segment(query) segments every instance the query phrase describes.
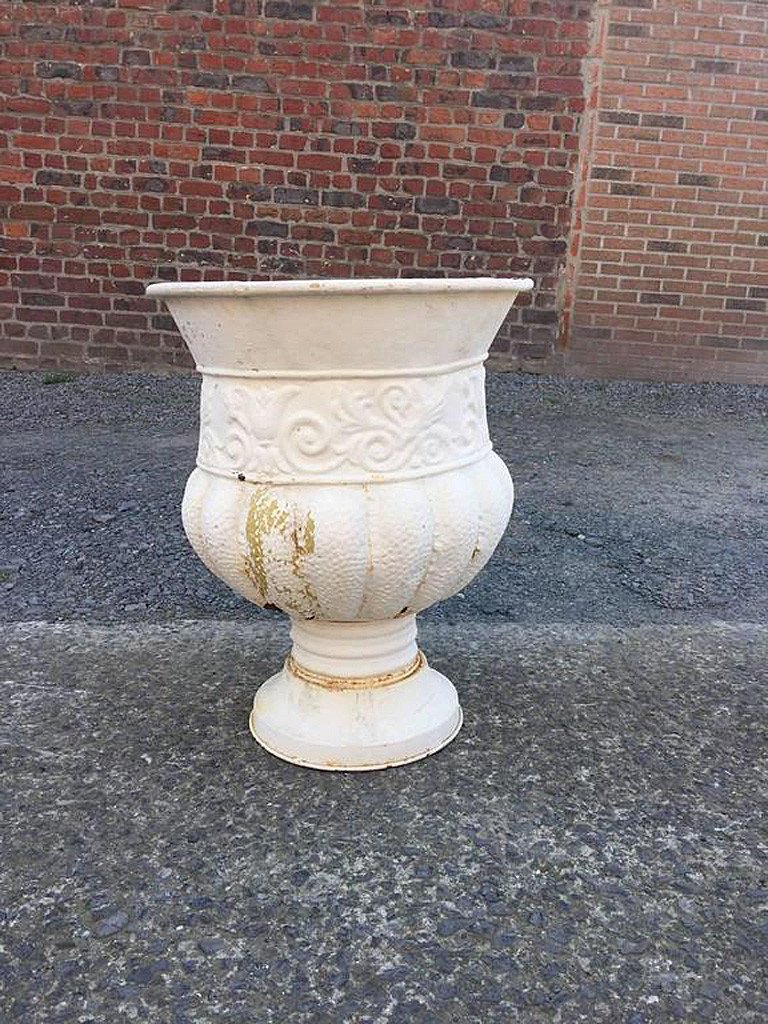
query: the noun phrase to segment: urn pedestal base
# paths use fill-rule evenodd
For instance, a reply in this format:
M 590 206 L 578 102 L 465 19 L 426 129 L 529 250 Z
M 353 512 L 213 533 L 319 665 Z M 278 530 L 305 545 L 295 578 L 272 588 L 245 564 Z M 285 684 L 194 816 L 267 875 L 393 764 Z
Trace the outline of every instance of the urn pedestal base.
M 292 621 L 293 649 L 283 669 L 265 682 L 257 692 L 248 724 L 254 737 L 268 752 L 293 763 L 323 770 L 365 771 L 391 767 L 424 758 L 442 748 L 457 735 L 463 720 L 455 686 L 444 676 L 430 667 L 416 645 L 415 617 L 409 616 L 392 621 L 347 623 Z

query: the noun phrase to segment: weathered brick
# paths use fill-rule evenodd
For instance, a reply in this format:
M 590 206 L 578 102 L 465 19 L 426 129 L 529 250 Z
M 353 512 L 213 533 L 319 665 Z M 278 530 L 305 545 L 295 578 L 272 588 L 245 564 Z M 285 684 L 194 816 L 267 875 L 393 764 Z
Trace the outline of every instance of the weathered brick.
M 280 204 L 297 205 L 318 206 L 319 202 L 319 191 L 307 188 L 278 187 L 274 189 L 273 198 L 275 202 Z
M 490 52 L 486 52 L 475 50 L 463 50 L 453 52 L 450 57 L 450 64 L 457 68 L 488 69 L 496 67 L 497 59 L 496 55 Z
M 642 196 L 650 194 L 650 188 L 646 185 L 634 183 L 627 183 L 615 181 L 610 184 L 610 195 L 633 196 Z
M 60 40 L 64 34 L 64 26 L 53 24 L 22 24 L 19 28 L 19 35 L 21 39 L 40 41 L 49 41 Z
M 762 312 L 766 310 L 766 302 L 755 299 L 746 299 L 726 298 L 725 308 L 729 310 L 736 310 L 755 311 Z
M 453 215 L 459 213 L 460 205 L 457 200 L 448 198 L 433 196 L 426 196 L 415 199 L 415 209 L 417 213 L 428 214 Z
M 36 73 L 39 78 L 46 79 L 81 79 L 83 75 L 83 69 L 81 65 L 77 63 L 69 61 L 41 61 L 36 66 Z
M 35 180 L 36 184 L 45 186 L 50 185 L 73 187 L 79 187 L 81 183 L 82 177 L 80 174 L 49 169 L 41 169 L 35 173 Z
M 168 8 L 170 12 L 185 11 L 203 13 L 213 13 L 213 0 L 168 0 Z
M 457 13 L 445 11 L 429 11 L 427 14 L 427 23 L 429 27 L 442 28 L 449 28 L 457 26 L 461 21 Z
M 505 30 L 510 23 L 506 17 L 480 11 L 468 11 L 462 21 L 467 27 L 485 30 Z
M 377 25 L 396 25 L 407 26 L 409 23 L 409 16 L 404 12 L 394 11 L 386 9 L 382 10 L 369 10 L 365 11 L 366 24 Z
M 149 50 L 139 49 L 126 49 L 122 51 L 122 63 L 128 66 L 150 66 L 152 62 L 151 58 L 151 54 Z
M 522 312 L 522 317 L 523 323 L 538 324 L 551 324 L 556 325 L 559 321 L 559 311 L 555 309 L 547 309 L 525 308 Z
M 132 179 L 133 188 L 137 191 L 142 192 L 167 193 L 174 190 L 173 182 L 168 179 L 150 176 L 147 177 L 137 176 Z
M 265 77 L 257 75 L 243 75 L 237 74 L 232 76 L 231 82 L 234 89 L 245 92 L 260 94 L 268 94 L 273 91 Z
M 735 61 L 716 59 L 702 59 L 695 60 L 694 65 L 694 71 L 698 73 L 713 74 L 722 74 L 731 75 L 736 73 L 737 65 Z
M 498 64 L 499 70 L 512 74 L 531 73 L 535 72 L 535 64 L 533 58 L 529 56 L 506 55 L 500 58 Z
M 598 180 L 605 179 L 609 180 L 624 181 L 631 177 L 632 171 L 626 168 L 616 167 L 594 166 L 591 171 L 591 177 Z
M 291 3 L 286 0 L 267 0 L 264 6 L 264 16 L 268 18 L 273 18 L 289 20 L 311 20 L 313 16 L 313 7 L 311 3 L 301 2 L 298 0 L 291 0 Z
M 95 115 L 98 110 L 97 104 L 91 100 L 56 99 L 54 106 L 54 112 L 58 115 L 84 117 L 90 117 Z
M 198 72 L 192 76 L 192 84 L 197 87 L 209 89 L 216 89 L 221 90 L 229 88 L 230 84 L 230 76 L 222 73 L 202 72 Z
M 676 294 L 657 292 L 641 292 L 639 297 L 641 304 L 656 305 L 660 305 L 679 306 L 681 302 L 681 296 Z
M 365 196 L 357 192 L 349 191 L 323 191 L 321 199 L 322 206 L 327 206 L 341 208 L 359 208 L 366 205 L 366 200 Z
M 272 197 L 272 189 L 268 186 L 246 182 L 236 181 L 231 183 L 227 186 L 226 195 L 228 199 L 239 201 L 247 200 L 253 202 L 259 202 L 261 203 L 270 201 Z
M 504 117 L 504 128 L 519 128 L 523 126 L 525 122 L 525 118 L 523 114 L 517 111 L 506 113 Z
M 687 242 L 663 240 L 649 240 L 646 245 L 647 250 L 651 252 L 678 253 L 686 253 L 689 247 Z
M 649 35 L 649 27 L 643 24 L 625 23 L 612 23 L 609 27 L 608 34 L 613 37 L 634 38 L 644 37 Z
M 599 116 L 600 120 L 604 123 L 610 124 L 627 125 L 640 125 L 640 114 L 626 111 L 608 110 L 601 110 Z
M 246 154 L 244 150 L 239 150 L 231 147 L 217 146 L 205 146 L 202 150 L 202 159 L 217 162 L 227 162 L 242 165 L 246 162 Z
M 22 302 L 30 306 L 55 307 L 64 306 L 67 302 L 62 296 L 52 291 L 44 292 L 21 292 L 21 298 Z
M 684 117 L 680 115 L 662 114 L 642 114 L 640 123 L 644 127 L 655 127 L 681 129 L 685 128 L 685 121 Z
M 330 130 L 333 134 L 356 136 L 361 136 L 369 134 L 364 123 L 347 120 L 341 120 L 335 120 L 331 123 Z
M 93 68 L 93 73 L 95 78 L 102 81 L 117 81 L 119 78 L 120 69 L 116 66 L 106 65 L 95 65 Z
M 375 173 L 379 162 L 375 158 L 359 157 L 349 157 L 347 161 L 347 165 L 351 173 L 364 173 L 371 174 Z
M 686 172 L 680 172 L 678 175 L 678 184 L 685 185 L 713 188 L 719 186 L 719 180 L 717 176 L 705 174 L 698 174 Z
M 446 240 L 446 248 L 453 250 L 471 251 L 474 247 L 474 239 L 469 235 L 457 235 L 453 236 L 449 236 Z
M 118 177 L 109 175 L 105 175 L 100 178 L 98 182 L 99 188 L 109 191 L 129 191 L 131 188 L 131 179 L 127 177 Z
M 483 108 L 500 109 L 506 110 L 516 107 L 518 99 L 515 93 L 507 91 L 485 90 L 472 93 L 471 103 L 473 107 Z M 530 87 L 528 80 L 521 79 L 521 89 Z
M 417 129 L 414 123 L 399 122 L 395 123 L 377 122 L 373 126 L 373 134 L 380 138 L 391 138 L 406 141 L 415 139 L 417 134 Z

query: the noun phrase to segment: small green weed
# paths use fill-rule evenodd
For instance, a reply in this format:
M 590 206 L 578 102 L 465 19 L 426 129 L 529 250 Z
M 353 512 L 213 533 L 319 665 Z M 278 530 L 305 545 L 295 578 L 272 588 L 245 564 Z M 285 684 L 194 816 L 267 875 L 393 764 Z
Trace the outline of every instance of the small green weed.
M 54 371 L 43 374 L 42 385 L 51 385 L 67 383 L 77 378 L 77 374 L 75 372 L 67 371 Z

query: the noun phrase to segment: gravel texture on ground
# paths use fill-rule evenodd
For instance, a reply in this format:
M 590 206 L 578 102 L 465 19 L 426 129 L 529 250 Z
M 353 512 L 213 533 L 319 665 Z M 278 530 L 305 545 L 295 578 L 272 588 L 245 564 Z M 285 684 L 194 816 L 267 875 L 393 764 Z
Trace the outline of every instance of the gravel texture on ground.
M 766 621 L 768 605 L 768 389 L 742 386 L 580 382 L 494 374 L 489 375 L 489 413 L 493 440 L 516 480 L 517 503 L 509 529 L 489 566 L 463 594 L 427 612 L 424 618 L 524 622 L 702 622 L 710 619 Z M 160 621 L 181 618 L 234 618 L 252 621 L 263 615 L 215 580 L 194 556 L 182 533 L 179 510 L 185 481 L 195 462 L 199 382 L 193 377 L 83 376 L 55 384 L 43 374 L 0 373 L 0 448 L 3 529 L 0 539 L 0 620 Z
M 280 762 L 257 747 L 245 728 L 255 685 L 279 664 L 288 638 L 282 625 L 202 622 L 161 626 L 7 625 L 0 663 L 6 704 L 0 729 L 4 776 L 0 841 L 2 1020 L 27 1024 L 100 1024 L 128 1020 L 165 1024 L 542 1024 L 761 1024 L 768 1020 L 765 833 L 768 628 L 754 625 L 658 626 L 625 629 L 579 625 L 543 627 L 426 623 L 422 640 L 433 664 L 457 680 L 465 713 L 465 728 L 445 751 L 409 767 L 356 775 L 313 772 Z
M 537 1024 L 763 1024 L 767 1019 L 768 906 L 766 716 L 768 637 L 768 388 L 582 382 L 490 375 L 489 410 L 493 439 L 517 481 L 517 504 L 509 529 L 489 566 L 464 593 L 422 615 L 421 641 L 432 663 L 457 682 L 466 726 L 449 748 L 419 764 L 371 774 L 324 774 L 284 764 L 259 749 L 245 727 L 253 691 L 280 663 L 288 644 L 285 617 L 258 611 L 214 579 L 192 554 L 180 526 L 181 495 L 196 454 L 199 384 L 193 377 L 94 376 L 1 373 L 0 673 L 6 705 L 0 728 L 0 893 L 0 1020 L 23 1024 L 105 1024 L 124 1020 L 168 1024 Z

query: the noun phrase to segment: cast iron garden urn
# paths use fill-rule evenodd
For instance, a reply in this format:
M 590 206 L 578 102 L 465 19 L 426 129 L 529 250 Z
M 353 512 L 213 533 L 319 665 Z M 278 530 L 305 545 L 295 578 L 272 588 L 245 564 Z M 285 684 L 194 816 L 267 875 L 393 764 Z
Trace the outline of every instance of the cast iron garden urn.
M 257 690 L 250 718 L 251 733 L 267 751 L 294 763 L 331 771 L 386 768 L 422 758 L 448 744 L 461 727 L 462 714 L 454 684 L 430 666 L 416 644 L 416 613 L 464 588 L 486 563 L 505 530 L 514 500 L 508 469 L 492 449 L 486 419 L 483 364 L 490 344 L 518 293 L 532 288 L 530 280 L 472 278 L 178 283 L 151 284 L 147 294 L 165 301 L 202 373 L 199 451 L 183 500 L 183 524 L 190 543 L 207 568 L 252 603 L 282 609 L 290 618 L 293 645 L 283 667 Z

